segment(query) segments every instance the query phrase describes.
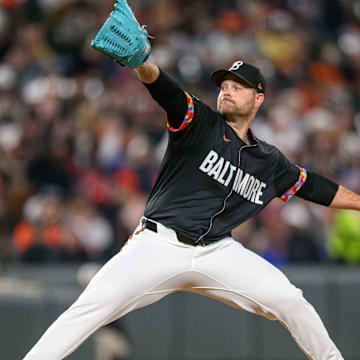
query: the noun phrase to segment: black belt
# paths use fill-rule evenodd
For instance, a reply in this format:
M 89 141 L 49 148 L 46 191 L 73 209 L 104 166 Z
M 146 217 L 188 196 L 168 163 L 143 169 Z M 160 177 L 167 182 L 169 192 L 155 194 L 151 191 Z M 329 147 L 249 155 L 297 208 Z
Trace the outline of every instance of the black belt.
M 195 240 L 191 239 L 190 238 L 175 231 L 178 239 L 181 242 L 189 245 L 196 246 L 198 245 L 205 246 L 213 243 L 214 242 L 206 239 L 201 239 L 200 241 L 196 242 Z M 142 223 L 143 227 L 156 233 L 157 233 L 157 223 L 154 222 L 148 219 L 142 219 Z

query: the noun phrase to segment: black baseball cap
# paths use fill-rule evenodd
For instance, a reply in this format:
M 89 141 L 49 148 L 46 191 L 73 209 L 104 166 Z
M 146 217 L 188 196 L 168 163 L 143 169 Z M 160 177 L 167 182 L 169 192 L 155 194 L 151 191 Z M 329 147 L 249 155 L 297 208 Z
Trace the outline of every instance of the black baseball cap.
M 227 70 L 222 69 L 211 72 L 210 78 L 219 88 L 223 80 L 224 80 L 225 76 L 229 74 L 233 74 L 244 81 L 251 86 L 256 89 L 257 93 L 265 93 L 266 83 L 264 76 L 261 74 L 260 69 L 254 66 L 249 64 L 242 61 L 237 61 L 232 64 L 232 66 Z

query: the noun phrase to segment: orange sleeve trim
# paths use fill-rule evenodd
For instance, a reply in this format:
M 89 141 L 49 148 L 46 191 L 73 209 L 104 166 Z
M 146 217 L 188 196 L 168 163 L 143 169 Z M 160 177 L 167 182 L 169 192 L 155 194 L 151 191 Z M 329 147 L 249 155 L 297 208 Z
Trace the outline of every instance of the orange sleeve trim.
M 180 131 L 187 127 L 191 122 L 193 120 L 194 114 L 194 105 L 193 100 L 189 93 L 188 94 L 185 90 L 184 92 L 187 100 L 188 107 L 187 112 L 182 123 L 179 128 L 176 129 L 171 126 L 167 120 L 167 126 L 169 130 L 169 131 L 174 132 Z
M 307 170 L 304 168 L 298 167 L 300 171 L 300 174 L 298 179 L 296 183 L 283 194 L 283 195 L 279 198 L 285 202 L 291 199 L 295 194 L 304 184 L 306 180 L 307 176 Z

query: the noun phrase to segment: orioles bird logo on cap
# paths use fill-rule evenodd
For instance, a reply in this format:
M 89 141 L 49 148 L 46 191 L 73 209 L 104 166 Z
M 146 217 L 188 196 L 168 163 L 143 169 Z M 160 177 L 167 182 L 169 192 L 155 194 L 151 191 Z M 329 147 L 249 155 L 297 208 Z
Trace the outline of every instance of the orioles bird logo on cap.
M 259 90 L 263 90 L 261 83 L 259 82 L 257 86 Z

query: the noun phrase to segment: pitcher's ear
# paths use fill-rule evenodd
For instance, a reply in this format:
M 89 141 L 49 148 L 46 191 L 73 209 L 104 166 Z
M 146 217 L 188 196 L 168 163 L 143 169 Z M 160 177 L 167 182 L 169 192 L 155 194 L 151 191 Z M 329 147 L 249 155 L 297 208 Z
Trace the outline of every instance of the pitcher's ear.
M 264 100 L 264 94 L 262 93 L 257 93 L 256 96 L 255 103 L 255 107 L 259 108 L 262 104 Z

